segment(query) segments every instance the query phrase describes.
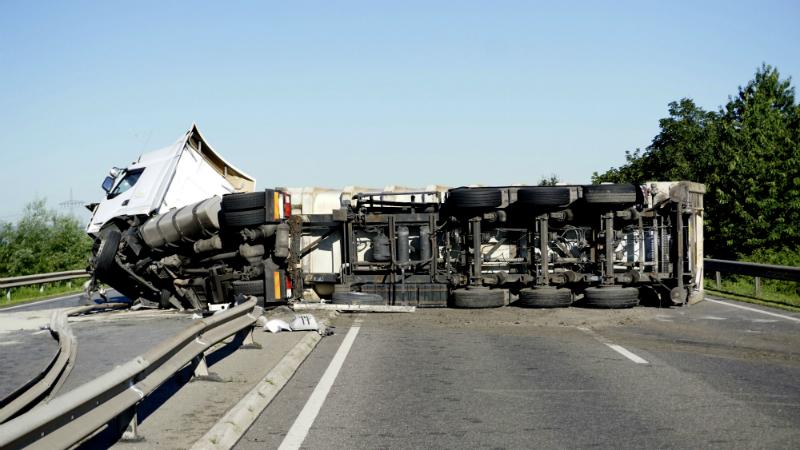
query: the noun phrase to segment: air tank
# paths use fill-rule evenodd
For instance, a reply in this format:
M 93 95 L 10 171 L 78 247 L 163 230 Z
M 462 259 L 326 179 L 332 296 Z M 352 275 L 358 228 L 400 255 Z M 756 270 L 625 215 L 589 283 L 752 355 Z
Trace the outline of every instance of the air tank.
M 220 209 L 221 198 L 216 196 L 197 203 L 188 205 L 151 218 L 139 228 L 139 233 L 146 245 L 152 248 L 158 248 L 184 240 L 191 241 L 206 237 L 219 230 L 219 223 L 218 216 Z
M 396 248 L 397 254 L 396 259 L 397 263 L 404 263 L 409 261 L 410 248 L 409 235 L 409 229 L 404 226 L 398 227 L 396 235 L 397 239 L 397 244 Z
M 419 233 L 419 240 L 417 246 L 418 246 L 419 258 L 422 261 L 426 261 L 431 258 L 432 254 L 431 244 L 430 237 L 430 228 L 427 226 L 421 226 Z
M 372 260 L 379 262 L 385 262 L 391 260 L 391 254 L 389 238 L 385 235 L 383 233 L 379 233 L 372 238 Z

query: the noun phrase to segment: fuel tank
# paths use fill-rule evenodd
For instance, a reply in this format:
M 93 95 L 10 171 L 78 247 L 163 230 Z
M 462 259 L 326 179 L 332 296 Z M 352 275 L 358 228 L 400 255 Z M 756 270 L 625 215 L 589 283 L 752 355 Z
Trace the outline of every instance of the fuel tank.
M 151 248 L 159 248 L 171 244 L 182 242 L 190 242 L 207 237 L 219 231 L 219 217 L 221 197 L 215 196 L 205 200 L 179 208 L 151 218 L 138 230 L 143 241 Z

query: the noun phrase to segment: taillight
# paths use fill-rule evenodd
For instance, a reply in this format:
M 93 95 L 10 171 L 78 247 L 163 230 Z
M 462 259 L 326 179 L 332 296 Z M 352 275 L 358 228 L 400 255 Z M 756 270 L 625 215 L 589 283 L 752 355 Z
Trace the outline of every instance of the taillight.
M 283 193 L 284 201 L 284 218 L 287 218 L 291 216 L 291 195 L 287 193 Z
M 278 221 L 281 217 L 281 212 L 282 210 L 280 206 L 281 204 L 281 197 L 279 191 L 273 191 L 273 200 L 272 204 L 273 212 L 273 220 Z

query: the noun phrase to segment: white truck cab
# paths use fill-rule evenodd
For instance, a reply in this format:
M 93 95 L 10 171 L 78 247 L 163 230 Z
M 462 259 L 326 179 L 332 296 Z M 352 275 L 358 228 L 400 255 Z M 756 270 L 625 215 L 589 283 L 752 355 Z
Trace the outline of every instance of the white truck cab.
M 232 193 L 255 191 L 256 180 L 229 163 L 211 148 L 200 133 L 195 124 L 173 144 L 167 147 L 143 154 L 134 162 L 123 169 L 114 168 L 102 184 L 106 197 L 91 209 L 93 213 L 86 232 L 95 238 L 106 223 L 118 217 L 153 216 L 212 197 Z

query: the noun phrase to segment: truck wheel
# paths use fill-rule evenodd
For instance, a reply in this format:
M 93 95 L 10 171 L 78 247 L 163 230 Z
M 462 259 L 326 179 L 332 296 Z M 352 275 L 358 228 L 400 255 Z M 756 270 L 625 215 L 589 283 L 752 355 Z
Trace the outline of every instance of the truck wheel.
M 630 308 L 639 304 L 639 292 L 637 288 L 614 286 L 605 286 L 603 287 L 590 287 L 585 290 L 584 298 L 582 302 L 582 306 L 597 308 L 611 309 Z
M 242 211 L 236 211 L 222 212 L 222 219 L 225 224 L 232 227 L 246 227 L 263 225 L 267 223 L 267 211 L 263 208 L 261 209 Z
M 560 187 L 541 186 L 537 187 L 520 188 L 517 192 L 517 204 L 525 206 L 554 207 L 565 208 L 571 203 L 570 194 L 570 189 L 565 187 Z
M 255 209 L 262 209 L 266 207 L 266 194 L 263 190 L 258 192 L 240 193 L 229 194 L 222 196 L 221 207 L 222 211 L 241 211 Z
M 168 309 L 172 308 L 172 304 L 169 301 L 172 295 L 170 291 L 166 289 L 162 289 L 160 293 L 159 302 L 159 308 L 162 309 Z
M 514 306 L 533 308 L 545 308 L 568 307 L 572 302 L 572 293 L 569 289 L 550 287 L 538 287 L 534 288 L 529 288 L 521 289 L 519 295 L 519 300 L 513 303 Z
M 109 276 L 112 272 L 115 262 L 116 255 L 121 239 L 121 232 L 115 228 L 110 228 L 101 234 L 100 243 L 94 258 L 94 269 L 96 274 L 100 277 Z
M 240 294 L 258 296 L 264 296 L 265 291 L 264 280 L 238 280 L 232 282 L 232 288 L 234 294 Z
M 632 184 L 611 184 L 607 185 L 588 185 L 583 187 L 583 196 L 587 204 L 632 204 L 643 201 L 643 197 L 638 187 Z
M 331 303 L 336 304 L 372 305 L 385 305 L 385 300 L 380 295 L 360 292 L 333 292 Z
M 505 305 L 505 291 L 501 289 L 491 289 L 484 287 L 472 287 L 474 288 L 458 289 L 452 291 L 452 299 L 451 306 L 457 308 L 490 308 L 501 307 Z
M 452 208 L 459 209 L 490 209 L 500 206 L 502 202 L 502 195 L 500 190 L 495 188 L 458 188 L 448 191 L 448 196 L 446 201 L 446 205 Z

